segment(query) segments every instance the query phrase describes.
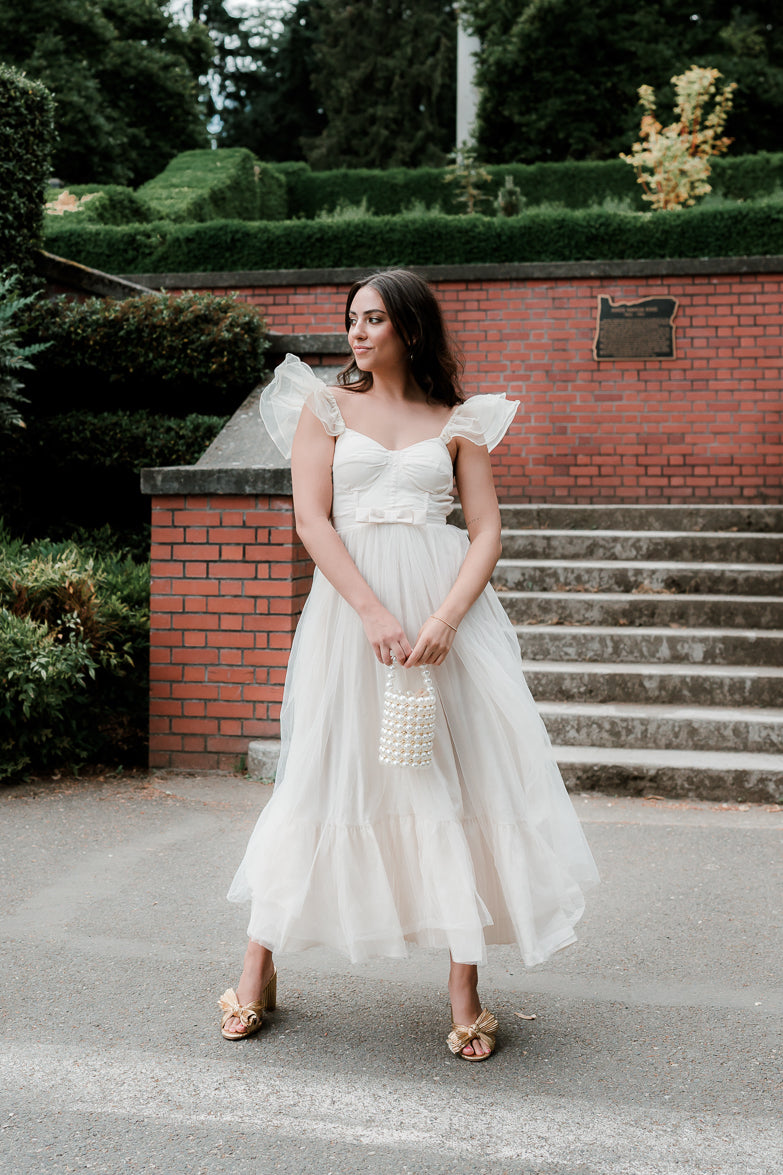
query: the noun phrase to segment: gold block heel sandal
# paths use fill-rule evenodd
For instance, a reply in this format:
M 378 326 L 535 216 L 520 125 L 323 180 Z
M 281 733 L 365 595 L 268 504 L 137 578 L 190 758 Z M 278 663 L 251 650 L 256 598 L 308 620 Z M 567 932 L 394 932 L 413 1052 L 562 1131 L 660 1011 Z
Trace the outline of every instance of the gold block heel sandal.
M 221 1023 L 221 1033 L 226 1040 L 237 1040 L 246 1038 L 259 1031 L 263 1023 L 264 1010 L 273 1011 L 276 1007 L 277 974 L 276 968 L 258 1001 L 244 1005 L 240 1005 L 234 989 L 227 989 L 217 1002 L 222 1010 Z M 242 1027 L 241 1031 L 229 1032 L 224 1025 L 233 1017 L 239 1018 Z
M 447 1044 L 451 1052 L 467 1061 L 483 1061 L 489 1058 L 494 1051 L 496 1041 L 495 1034 L 499 1027 L 498 1022 L 494 1015 L 484 1007 L 480 1014 L 472 1025 L 468 1026 L 452 1024 L 452 1030 L 447 1038 Z M 466 1055 L 462 1050 L 475 1040 L 480 1041 L 490 1051 L 482 1054 L 475 1053 Z

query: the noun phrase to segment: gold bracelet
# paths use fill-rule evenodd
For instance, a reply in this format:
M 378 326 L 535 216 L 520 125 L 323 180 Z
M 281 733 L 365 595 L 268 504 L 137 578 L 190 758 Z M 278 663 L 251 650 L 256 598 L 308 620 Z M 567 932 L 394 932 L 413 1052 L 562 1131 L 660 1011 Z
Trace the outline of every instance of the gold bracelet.
M 444 619 L 439 616 L 432 614 L 432 618 L 437 620 L 443 623 L 453 631 L 456 633 L 457 632 L 457 628 Z

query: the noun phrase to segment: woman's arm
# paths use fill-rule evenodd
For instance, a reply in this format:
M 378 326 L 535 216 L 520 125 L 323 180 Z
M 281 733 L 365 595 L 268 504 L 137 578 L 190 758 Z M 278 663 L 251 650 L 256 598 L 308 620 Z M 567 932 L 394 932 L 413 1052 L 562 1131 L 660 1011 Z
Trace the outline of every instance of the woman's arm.
M 424 663 L 439 665 L 444 661 L 453 641 L 457 626 L 488 583 L 501 552 L 500 515 L 487 447 L 458 438 L 455 471 L 457 486 L 470 540 L 470 546 L 453 586 L 435 612 L 422 626 L 407 665 L 411 666 Z
M 397 619 L 384 607 L 360 573 L 330 521 L 332 502 L 332 463 L 335 443 L 312 412 L 306 406 L 302 412 L 293 443 L 291 466 L 296 527 L 298 535 L 318 568 L 359 616 L 378 660 L 389 664 L 389 651 L 403 664 L 411 653 L 411 646 Z

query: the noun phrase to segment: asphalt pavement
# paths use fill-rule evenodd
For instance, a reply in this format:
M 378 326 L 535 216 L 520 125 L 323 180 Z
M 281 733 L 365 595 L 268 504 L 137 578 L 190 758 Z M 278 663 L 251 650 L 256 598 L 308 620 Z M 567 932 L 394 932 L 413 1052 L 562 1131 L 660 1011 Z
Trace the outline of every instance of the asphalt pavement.
M 494 948 L 481 975 L 482 998 L 501 1020 L 498 1053 L 485 1064 L 468 1064 L 448 1053 L 447 958 L 441 953 L 414 949 L 407 960 L 352 966 L 338 956 L 316 950 L 279 958 L 278 1008 L 255 1038 L 230 1044 L 219 1035 L 217 997 L 238 979 L 247 911 L 225 903 L 225 893 L 269 787 L 237 777 L 160 774 L 129 779 L 39 781 L 0 791 L 0 936 L 3 945 L 0 996 L 0 1172 L 18 1175 L 66 1173 L 198 1175 L 395 1175 L 782 1175 L 783 811 L 777 807 L 574 796 L 604 880 L 579 927 L 579 943 L 541 967 L 526 972 L 513 948 Z

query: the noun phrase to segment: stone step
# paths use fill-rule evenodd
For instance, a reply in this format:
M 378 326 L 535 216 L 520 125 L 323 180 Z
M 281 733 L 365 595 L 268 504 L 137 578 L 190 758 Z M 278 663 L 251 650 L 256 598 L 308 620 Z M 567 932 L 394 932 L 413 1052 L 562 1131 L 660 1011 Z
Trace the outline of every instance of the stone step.
M 594 790 L 618 794 L 689 798 L 716 801 L 778 803 L 783 799 L 783 755 L 679 750 L 626 749 L 556 745 L 553 749 L 567 786 L 574 791 Z
M 584 625 L 519 625 L 517 630 L 522 657 L 528 660 L 681 663 L 722 665 L 756 665 L 783 666 L 783 630 L 758 630 L 703 628 L 692 629 L 660 627 Z
M 542 530 L 504 529 L 502 533 L 503 558 L 511 559 L 603 560 L 728 563 L 783 563 L 783 533 L 726 532 L 636 531 L 615 529 L 586 531 L 546 529 Z
M 594 790 L 618 794 L 682 797 L 734 802 L 780 802 L 783 797 L 783 755 L 689 750 L 660 750 L 645 748 L 630 750 L 612 748 L 554 745 L 553 750 L 567 786 L 574 791 Z M 274 778 L 280 747 L 278 740 L 256 740 L 249 744 L 247 770 L 250 778 L 270 780 Z
M 659 704 L 778 708 L 783 706 L 783 669 L 770 667 L 675 664 L 637 663 L 633 664 L 537 661 L 525 660 L 523 666 L 528 685 L 536 701 L 611 703 L 622 702 Z
M 658 531 L 714 532 L 719 531 L 783 532 L 783 505 L 628 505 L 618 504 L 596 505 L 579 505 L 532 503 L 528 504 L 505 504 L 501 506 L 502 526 L 511 529 L 620 529 Z
M 554 590 L 650 592 L 661 589 L 678 593 L 764 595 L 783 594 L 783 566 L 774 564 L 683 562 L 584 560 L 519 560 L 502 558 L 494 570 L 493 583 L 517 590 L 534 591 Z
M 783 598 L 772 596 L 720 595 L 624 592 L 560 592 L 507 590 L 496 584 L 499 598 L 512 621 L 518 625 L 583 625 L 598 624 L 697 628 L 701 625 L 722 628 L 783 629 Z
M 538 708 L 552 742 L 563 746 L 624 747 L 783 754 L 783 709 L 707 707 L 671 705 L 647 705 L 622 702 L 610 704 L 563 702 L 540 702 Z

